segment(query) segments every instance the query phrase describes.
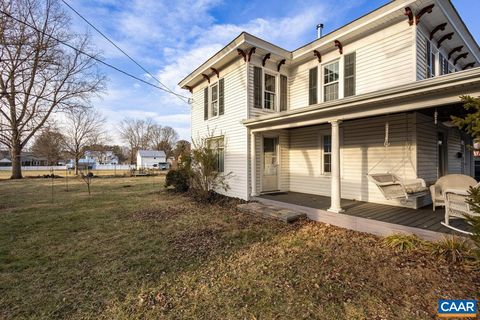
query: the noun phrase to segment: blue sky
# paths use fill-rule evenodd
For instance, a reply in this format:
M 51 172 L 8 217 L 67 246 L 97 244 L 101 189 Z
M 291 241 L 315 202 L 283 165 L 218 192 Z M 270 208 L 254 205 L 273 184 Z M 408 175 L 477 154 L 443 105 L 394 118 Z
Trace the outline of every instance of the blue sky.
M 384 0 L 356 0 L 242 1 L 204 0 L 191 1 L 187 0 L 170 1 L 157 0 L 69 0 L 69 3 L 151 72 L 158 76 L 160 80 L 179 93 L 188 95 L 188 91 L 180 90 L 177 86 L 178 82 L 201 63 L 229 42 L 241 32 L 246 31 L 280 46 L 291 50 L 313 40 L 316 36 L 315 25 L 320 22 L 325 24 L 324 32 L 329 32 L 388 2 Z M 109 77 L 108 88 L 103 97 L 94 100 L 95 107 L 108 118 L 108 126 L 112 139 L 111 143 L 118 143 L 117 125 L 124 117 L 139 118 L 151 118 L 161 125 L 170 125 L 178 131 L 181 138 L 190 139 L 190 106 L 173 96 L 129 78 L 112 70 L 102 67 L 103 72 Z M 144 79 L 149 80 L 147 75 L 91 29 L 94 46 L 101 51 L 106 61 Z M 452 0 L 454 4 L 475 38 L 480 40 L 480 22 L 477 15 L 480 10 L 480 1 L 466 0 Z M 71 12 L 73 27 L 80 31 L 88 30 L 88 26 Z

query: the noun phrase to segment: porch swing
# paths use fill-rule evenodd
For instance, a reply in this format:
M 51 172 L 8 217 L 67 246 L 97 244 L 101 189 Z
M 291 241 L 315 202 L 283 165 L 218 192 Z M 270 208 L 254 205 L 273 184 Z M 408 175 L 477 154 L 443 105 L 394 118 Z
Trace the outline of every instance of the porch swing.
M 374 169 L 384 162 L 389 162 L 389 148 L 390 144 L 389 139 L 389 122 L 387 118 L 385 125 L 384 155 L 367 173 L 367 178 L 379 188 L 386 200 L 398 199 L 407 200 L 413 199 L 424 196 L 428 194 L 428 189 L 424 180 L 420 178 L 410 179 L 406 180 L 406 164 L 407 160 L 414 171 L 416 170 L 411 158 L 411 146 L 408 137 L 408 118 L 406 118 L 406 138 L 402 160 L 398 163 L 390 167 L 390 168 L 387 172 L 373 173 Z M 394 172 L 402 166 L 403 166 L 403 179 L 400 179 Z

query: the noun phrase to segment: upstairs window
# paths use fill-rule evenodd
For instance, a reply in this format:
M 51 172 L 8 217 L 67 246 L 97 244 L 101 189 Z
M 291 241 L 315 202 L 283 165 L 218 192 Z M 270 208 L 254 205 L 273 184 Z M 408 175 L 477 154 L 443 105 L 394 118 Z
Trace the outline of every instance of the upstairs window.
M 435 76 L 436 75 L 435 64 L 436 56 L 434 50 L 434 48 L 430 41 L 427 40 L 426 57 L 426 78 L 431 78 Z
M 316 67 L 309 70 L 309 105 L 317 104 L 318 102 L 318 96 L 317 98 L 318 90 L 318 68 Z
M 439 54 L 440 68 L 440 74 L 443 75 L 450 73 L 450 69 L 448 60 L 441 54 Z
M 355 52 L 344 56 L 344 97 L 347 97 L 355 95 L 355 64 L 356 56 Z
M 339 61 L 328 64 L 323 67 L 324 73 L 324 100 L 325 102 L 334 100 L 338 99 L 339 93 Z
M 264 78 L 264 108 L 267 109 L 271 110 L 275 110 L 276 88 L 276 84 L 275 86 L 276 81 L 275 76 L 265 73 Z
M 211 87 L 211 116 L 214 117 L 218 116 L 218 82 Z

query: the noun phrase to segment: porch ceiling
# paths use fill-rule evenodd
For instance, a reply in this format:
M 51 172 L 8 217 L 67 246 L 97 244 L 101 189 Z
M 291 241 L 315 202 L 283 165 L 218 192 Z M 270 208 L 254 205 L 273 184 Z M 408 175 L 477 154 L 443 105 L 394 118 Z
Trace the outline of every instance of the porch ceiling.
M 335 120 L 348 120 L 422 109 L 459 103 L 461 95 L 480 96 L 480 67 L 434 78 L 415 82 L 397 87 L 314 105 L 306 107 L 263 116 L 243 121 L 244 125 L 254 132 L 276 129 L 285 129 L 325 123 Z

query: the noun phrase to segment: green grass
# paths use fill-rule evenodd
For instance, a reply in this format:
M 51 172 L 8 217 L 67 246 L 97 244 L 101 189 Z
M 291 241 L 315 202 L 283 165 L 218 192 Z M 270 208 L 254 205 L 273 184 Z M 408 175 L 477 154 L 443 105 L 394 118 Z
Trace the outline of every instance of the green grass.
M 92 181 L 92 195 L 88 196 L 84 182 L 71 178 L 68 193 L 63 179 L 54 179 L 54 196 L 52 204 L 50 179 L 26 179 L 22 181 L 0 181 L 0 318 L 129 319 L 199 318 L 246 319 L 297 318 L 337 319 L 430 319 L 435 315 L 437 300 L 441 298 L 477 298 L 480 291 L 480 273 L 471 271 L 460 264 L 436 259 L 419 251 L 399 252 L 385 246 L 380 238 L 307 221 L 289 225 L 240 213 L 232 207 L 204 206 L 194 203 L 187 198 L 163 190 L 163 177 L 143 177 L 139 178 L 99 178 Z

